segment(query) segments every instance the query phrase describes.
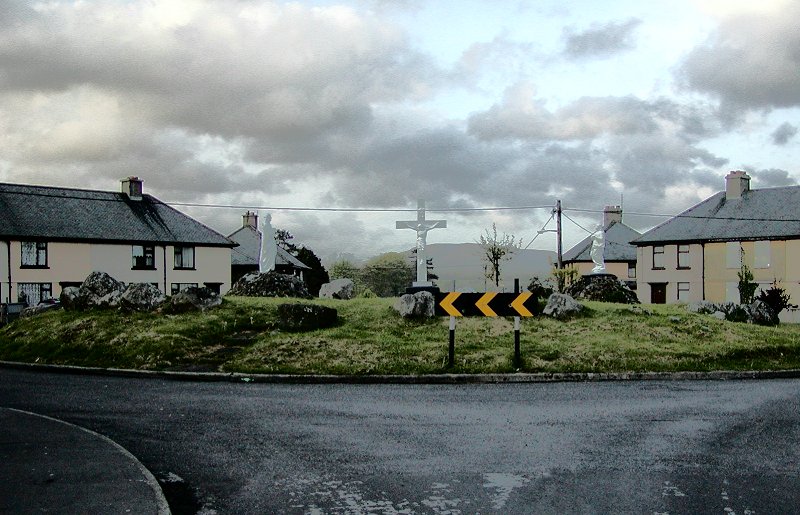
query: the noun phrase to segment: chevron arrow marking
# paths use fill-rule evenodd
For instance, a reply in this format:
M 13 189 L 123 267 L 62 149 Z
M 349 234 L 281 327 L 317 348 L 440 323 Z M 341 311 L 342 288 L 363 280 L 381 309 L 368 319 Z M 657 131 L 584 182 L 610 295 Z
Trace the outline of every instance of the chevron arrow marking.
M 486 316 L 498 316 L 489 306 L 489 304 L 493 298 L 498 294 L 494 292 L 488 292 L 483 295 L 475 304 L 478 309 Z
M 522 316 L 529 317 L 534 316 L 524 305 L 527 300 L 531 297 L 532 293 L 528 292 L 522 292 L 516 298 L 510 305 L 515 310 Z
M 464 316 L 452 305 L 461 294 L 458 292 L 450 292 L 440 303 L 440 307 L 451 316 L 458 317 Z

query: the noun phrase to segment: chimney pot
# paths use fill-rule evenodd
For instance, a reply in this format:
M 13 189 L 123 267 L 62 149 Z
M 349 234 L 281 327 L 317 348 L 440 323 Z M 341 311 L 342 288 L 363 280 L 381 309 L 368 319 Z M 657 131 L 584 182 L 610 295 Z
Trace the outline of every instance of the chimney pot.
M 750 177 L 745 171 L 731 171 L 726 177 L 726 200 L 731 200 L 740 199 L 744 193 L 750 190 Z
M 243 227 L 248 227 L 248 226 L 252 227 L 256 229 L 258 228 L 258 217 L 257 213 L 248 211 L 243 216 Z
M 131 176 L 121 181 L 122 193 L 126 194 L 131 200 L 141 200 L 143 193 L 143 180 L 136 176 Z
M 622 223 L 622 210 L 621 206 L 617 205 L 611 206 L 604 206 L 604 228 L 608 228 L 612 223 Z

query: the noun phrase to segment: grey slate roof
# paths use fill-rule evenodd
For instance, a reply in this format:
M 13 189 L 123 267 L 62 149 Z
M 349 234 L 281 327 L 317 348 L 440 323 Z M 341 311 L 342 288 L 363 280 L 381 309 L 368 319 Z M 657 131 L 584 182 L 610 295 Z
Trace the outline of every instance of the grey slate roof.
M 720 192 L 645 233 L 633 242 L 637 246 L 649 245 L 658 243 L 735 241 L 769 239 L 800 239 L 800 186 L 786 187 L 758 189 L 744 192 L 740 199 L 727 200 L 724 192 Z
M 140 200 L 131 200 L 124 193 L 4 183 L 0 183 L 0 239 L 25 239 L 55 241 L 141 243 L 164 244 L 187 244 L 206 246 L 234 247 L 235 243 L 210 228 L 147 194 Z
M 629 243 L 641 234 L 623 223 L 617 222 L 612 222 L 605 230 L 605 239 L 604 262 L 634 262 L 637 260 L 636 247 Z M 563 259 L 566 262 L 579 262 L 583 261 L 587 262 L 592 261 L 590 253 L 593 241 L 591 234 L 564 254 Z
M 240 245 L 232 250 L 232 265 L 258 265 L 261 245 L 261 233 L 256 229 L 251 226 L 244 226 L 227 237 Z M 309 267 L 287 252 L 284 248 L 278 247 L 276 258 L 276 265 L 289 265 L 298 269 L 311 269 Z

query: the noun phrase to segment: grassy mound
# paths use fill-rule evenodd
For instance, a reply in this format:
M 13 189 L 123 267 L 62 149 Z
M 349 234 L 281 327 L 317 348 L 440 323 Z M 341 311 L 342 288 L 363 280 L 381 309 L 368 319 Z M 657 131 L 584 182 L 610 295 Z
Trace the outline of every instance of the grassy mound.
M 690 314 L 681 306 L 635 306 L 589 302 L 586 316 L 565 322 L 542 318 L 523 319 L 521 335 L 522 368 L 513 367 L 513 318 L 467 318 L 457 321 L 455 367 L 447 368 L 448 318 L 437 318 L 426 321 L 404 321 L 392 308 L 395 299 L 305 300 L 337 309 L 340 318 L 336 327 L 305 332 L 282 331 L 277 308 L 287 299 L 227 297 L 222 306 L 206 312 L 170 315 L 111 311 L 78 312 L 52 311 L 33 318 L 22 319 L 0 329 L 0 360 L 155 370 L 181 370 L 308 374 L 392 374 L 542 372 L 623 372 L 646 371 L 773 370 L 800 368 L 800 326 L 765 327 L 721 321 L 707 315 Z

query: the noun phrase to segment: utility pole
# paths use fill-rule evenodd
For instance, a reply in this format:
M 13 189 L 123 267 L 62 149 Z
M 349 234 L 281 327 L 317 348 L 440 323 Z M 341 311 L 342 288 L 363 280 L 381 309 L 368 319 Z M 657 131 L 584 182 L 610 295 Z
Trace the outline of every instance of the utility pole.
M 557 200 L 555 210 L 556 215 L 557 231 L 557 267 L 560 271 L 563 267 L 562 254 L 562 211 L 561 200 Z

